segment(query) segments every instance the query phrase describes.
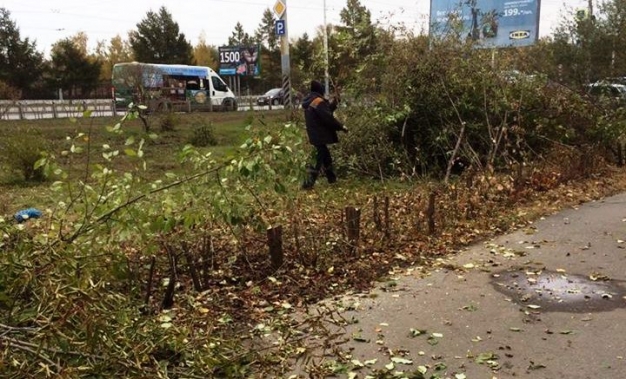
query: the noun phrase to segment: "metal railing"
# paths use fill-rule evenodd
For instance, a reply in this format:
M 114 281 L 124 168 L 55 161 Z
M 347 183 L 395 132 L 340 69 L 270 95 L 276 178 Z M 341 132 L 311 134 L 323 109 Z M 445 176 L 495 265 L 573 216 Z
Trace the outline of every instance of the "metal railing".
M 81 117 L 84 111 L 88 110 L 92 112 L 92 117 L 117 116 L 118 112 L 113 101 L 105 99 L 90 99 L 88 100 L 22 100 L 18 101 L 0 100 L 0 120 L 20 120 L 37 119 L 60 118 Z

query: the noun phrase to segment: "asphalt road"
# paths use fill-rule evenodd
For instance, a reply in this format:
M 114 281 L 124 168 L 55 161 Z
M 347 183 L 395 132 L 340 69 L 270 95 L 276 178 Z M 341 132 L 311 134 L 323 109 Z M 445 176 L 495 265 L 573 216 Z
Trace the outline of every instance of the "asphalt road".
M 418 371 L 425 372 L 424 377 L 464 379 L 525 378 L 611 379 L 626 378 L 626 210 L 626 193 L 566 210 L 538 221 L 531 227 L 473 246 L 444 262 L 446 267 L 430 272 L 415 267 L 393 276 L 394 285 L 384 284 L 371 293 L 343 297 L 328 304 L 343 306 L 343 317 L 356 323 L 347 326 L 346 335 L 350 340 L 343 348 L 352 354 L 346 372 L 336 376 L 363 378 L 377 370 L 408 373 Z

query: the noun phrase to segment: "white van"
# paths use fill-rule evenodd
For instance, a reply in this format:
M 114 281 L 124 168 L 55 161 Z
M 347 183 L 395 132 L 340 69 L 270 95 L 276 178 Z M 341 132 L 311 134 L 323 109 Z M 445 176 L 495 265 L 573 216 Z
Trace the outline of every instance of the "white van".
M 115 64 L 112 72 L 113 96 L 117 106 L 121 108 L 126 107 L 132 102 L 146 105 L 151 112 L 172 110 L 187 111 L 201 110 L 206 111 L 212 111 L 216 110 L 229 111 L 237 110 L 237 102 L 233 93 L 215 71 L 208 67 L 198 66 L 130 62 Z

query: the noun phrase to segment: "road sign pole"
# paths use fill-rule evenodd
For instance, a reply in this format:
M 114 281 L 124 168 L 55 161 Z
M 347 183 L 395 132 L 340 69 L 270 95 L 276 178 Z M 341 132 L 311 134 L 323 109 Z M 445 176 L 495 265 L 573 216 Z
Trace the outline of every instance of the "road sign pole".
M 324 15 L 323 19 L 324 23 L 324 50 L 325 72 L 325 95 L 327 99 L 329 96 L 329 66 L 328 43 L 328 29 L 326 15 L 326 0 L 323 1 Z
M 282 86 L 285 99 L 284 103 L 286 109 L 291 108 L 292 104 L 292 99 L 290 77 L 290 60 L 288 32 L 287 11 L 287 0 L 277 0 L 274 10 L 277 14 L 279 18 L 284 24 L 282 29 L 281 42 L 281 58 L 282 80 Z

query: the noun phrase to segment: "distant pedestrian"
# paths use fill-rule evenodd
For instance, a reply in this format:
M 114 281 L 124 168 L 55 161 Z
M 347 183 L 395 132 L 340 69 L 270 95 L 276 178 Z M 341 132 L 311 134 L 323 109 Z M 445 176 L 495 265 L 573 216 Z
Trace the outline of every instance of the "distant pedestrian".
M 307 133 L 310 144 L 314 146 L 316 150 L 316 156 L 315 165 L 307 168 L 307 177 L 302 186 L 303 189 L 312 189 L 319 175 L 324 174 L 330 184 L 336 182 L 337 178 L 332 165 L 332 157 L 328 145 L 339 142 L 337 131 L 347 131 L 347 128 L 335 118 L 333 113 L 337 107 L 338 103 L 337 97 L 332 103 L 324 98 L 325 87 L 319 82 L 314 80 L 310 86 L 310 92 L 305 98 L 302 103 L 304 111 Z

